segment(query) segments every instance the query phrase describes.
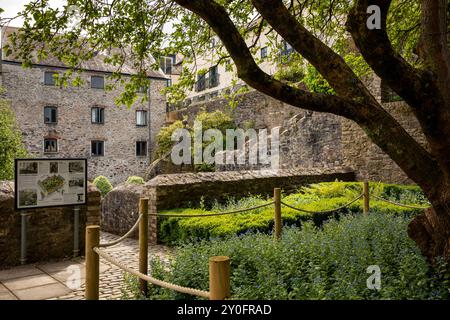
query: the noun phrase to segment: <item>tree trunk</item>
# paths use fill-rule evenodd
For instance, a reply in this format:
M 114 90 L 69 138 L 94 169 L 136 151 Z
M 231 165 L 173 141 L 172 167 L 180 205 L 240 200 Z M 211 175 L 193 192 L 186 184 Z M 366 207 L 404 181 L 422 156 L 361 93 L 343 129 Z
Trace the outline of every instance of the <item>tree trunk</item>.
M 408 226 L 408 235 L 415 241 L 422 253 L 432 265 L 436 262 L 436 258 L 443 257 L 450 265 L 450 193 L 449 184 L 443 188 L 440 188 L 439 191 L 427 195 L 432 204 L 432 208 L 427 209 L 421 214 L 416 217 Z

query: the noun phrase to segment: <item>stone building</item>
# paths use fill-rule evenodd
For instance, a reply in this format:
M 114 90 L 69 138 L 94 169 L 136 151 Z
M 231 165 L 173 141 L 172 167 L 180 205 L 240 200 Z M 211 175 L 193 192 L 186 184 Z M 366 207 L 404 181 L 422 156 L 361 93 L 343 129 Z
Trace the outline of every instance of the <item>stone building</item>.
M 5 97 L 9 100 L 16 115 L 17 123 L 23 135 L 23 141 L 30 154 L 35 157 L 54 158 L 80 157 L 88 159 L 88 173 L 90 180 L 99 175 L 107 176 L 113 183 L 123 182 L 128 176 L 135 175 L 142 176 L 151 159 L 156 135 L 165 121 L 166 101 L 161 91 L 167 84 L 167 79 L 161 70 L 147 73 L 151 83 L 147 92 L 139 92 L 139 96 L 146 94 L 150 97 L 146 103 L 136 102 L 129 108 L 115 104 L 115 99 L 124 89 L 119 86 L 111 91 L 104 90 L 115 67 L 103 63 L 104 55 L 100 53 L 82 66 L 83 70 L 81 76 L 84 83 L 79 87 L 56 87 L 53 73 L 64 73 L 68 68 L 53 57 L 34 63 L 30 68 L 24 69 L 19 61 L 3 54 L 0 65 L 0 84 L 6 91 Z M 129 77 L 135 72 L 130 64 L 122 67 L 123 77 Z M 15 29 L 5 27 L 2 31 L 2 43 L 6 43 L 7 35 Z

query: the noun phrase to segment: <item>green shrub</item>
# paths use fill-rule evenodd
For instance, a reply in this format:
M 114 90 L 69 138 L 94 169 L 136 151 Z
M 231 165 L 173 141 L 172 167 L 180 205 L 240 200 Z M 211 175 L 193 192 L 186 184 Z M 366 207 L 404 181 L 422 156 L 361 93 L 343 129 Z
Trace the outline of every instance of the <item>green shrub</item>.
M 200 239 L 223 238 L 248 232 L 258 232 L 269 233 L 273 227 L 273 205 L 244 213 L 200 218 L 160 218 L 158 225 L 158 238 L 160 242 L 173 245 L 180 242 L 195 241 Z M 290 205 L 310 211 L 325 211 L 341 207 L 362 193 L 362 183 L 352 182 L 348 183 L 336 182 L 314 184 L 300 189 L 299 193 L 283 196 L 283 201 Z M 356 214 L 362 212 L 363 200 L 361 199 L 352 204 L 347 208 L 341 209 L 335 212 L 315 214 L 299 212 L 282 205 L 282 219 L 284 225 L 293 226 L 299 226 L 306 221 L 312 221 L 315 225 L 319 226 L 325 221 L 330 218 L 352 213 Z M 226 205 L 214 204 L 211 209 L 203 205 L 199 208 L 192 208 L 174 209 L 160 212 L 164 214 L 203 214 L 216 212 L 231 211 L 236 209 L 247 208 L 262 204 L 268 201 L 260 197 L 249 197 L 238 201 L 230 199 Z M 424 198 L 422 193 L 415 187 L 406 186 L 384 185 L 373 185 L 371 192 L 383 197 L 398 201 L 402 201 L 406 197 L 402 194 L 409 194 L 408 199 L 417 201 L 407 201 L 408 204 L 420 204 L 419 200 Z M 406 216 L 414 216 L 423 210 L 399 207 L 395 205 L 371 199 L 371 212 L 376 212 Z
M 177 130 L 178 129 L 184 128 L 182 121 L 178 120 L 176 121 L 170 125 L 165 127 L 162 127 L 156 137 L 158 147 L 157 152 L 156 151 L 157 156 L 161 156 L 165 154 L 170 151 L 174 143 L 171 139 L 173 132 Z
M 273 236 L 261 234 L 249 234 L 224 240 L 203 241 L 198 244 L 185 244 L 176 251 L 175 259 L 169 267 L 157 260 L 151 263 L 153 274 L 158 278 L 180 285 L 204 290 L 208 290 L 208 258 L 217 255 L 225 255 L 231 257 L 231 287 L 233 299 L 357 299 L 446 299 L 450 297 L 449 281 L 450 277 L 447 269 L 431 269 L 413 241 L 409 239 L 406 231 L 410 218 L 374 213 L 369 215 L 345 216 L 338 221 L 334 219 L 324 224 L 322 228 L 317 228 L 310 222 L 303 224 L 302 229 L 294 228 L 285 228 L 280 241 L 273 241 Z M 194 299 L 192 297 L 151 285 L 150 299 Z M 368 277 L 367 266 L 378 265 L 381 271 L 381 290 L 369 290 L 366 285 Z
M 308 64 L 306 68 L 305 76 L 302 81 L 307 87 L 311 92 L 321 93 L 328 94 L 335 94 L 335 93 L 334 89 L 330 86 L 326 79 L 319 73 L 315 67 L 310 64 Z
M 106 177 L 102 176 L 97 176 L 93 181 L 93 183 L 100 192 L 102 196 L 103 197 L 113 189 L 113 187 L 109 180 Z
M 221 131 L 223 135 L 223 139 L 218 143 L 222 143 L 223 149 L 226 147 L 226 129 L 233 129 L 236 127 L 232 118 L 229 113 L 226 113 L 219 110 L 208 112 L 203 110 L 197 114 L 195 121 L 199 121 L 202 125 L 202 133 L 209 129 L 217 129 Z M 184 128 L 182 121 L 176 121 L 168 127 L 163 127 L 157 135 L 157 142 L 158 146 L 157 155 L 161 156 L 170 151 L 175 143 L 172 139 L 172 135 L 177 129 Z M 198 171 L 214 171 L 214 164 L 203 163 L 195 165 L 195 169 Z M 191 141 L 191 158 L 194 150 L 193 146 L 194 140 L 193 136 L 194 132 L 193 128 L 186 126 L 190 133 Z M 211 141 L 209 142 L 202 142 L 203 150 L 210 144 L 214 142 Z
M 14 111 L 6 100 L 0 98 L 0 180 L 9 180 L 14 179 L 14 158 L 24 158 L 29 156 L 22 142 L 22 135 L 16 124 L 16 119 Z M 5 92 L 0 86 L 0 96 Z
M 144 184 L 145 182 L 143 178 L 138 176 L 131 176 L 127 178 L 126 183 L 133 184 L 138 184 L 136 185 Z

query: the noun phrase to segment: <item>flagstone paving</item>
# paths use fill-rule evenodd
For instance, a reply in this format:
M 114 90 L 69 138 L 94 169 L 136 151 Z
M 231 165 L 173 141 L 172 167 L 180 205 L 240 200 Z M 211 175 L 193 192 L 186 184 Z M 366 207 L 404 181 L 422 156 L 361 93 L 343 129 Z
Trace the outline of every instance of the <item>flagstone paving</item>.
M 0 300 L 32 300 L 55 299 L 81 300 L 84 299 L 85 266 L 82 257 L 65 261 L 33 264 L 21 266 L 5 270 L 0 270 Z M 123 292 L 128 292 L 123 282 L 124 278 L 124 272 L 108 262 L 101 259 L 100 268 L 100 299 L 121 299 Z M 106 252 L 120 261 L 131 267 L 138 268 L 138 241 L 134 239 L 127 239 L 119 244 L 105 249 Z M 149 245 L 149 259 L 157 256 L 167 263 L 173 253 L 173 249 L 159 245 L 155 246 Z M 101 233 L 101 242 L 111 242 L 119 237 L 108 233 Z

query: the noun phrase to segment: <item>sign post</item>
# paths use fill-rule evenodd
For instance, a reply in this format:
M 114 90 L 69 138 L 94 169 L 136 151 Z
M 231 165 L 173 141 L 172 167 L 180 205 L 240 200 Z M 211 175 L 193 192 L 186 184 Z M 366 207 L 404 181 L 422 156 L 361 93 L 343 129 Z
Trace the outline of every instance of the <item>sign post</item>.
M 27 215 L 26 211 L 22 210 L 20 214 L 21 216 L 21 247 L 20 258 L 20 262 L 23 266 L 26 262 L 27 254 Z
M 75 207 L 74 210 L 74 226 L 73 224 L 74 231 L 73 238 L 74 242 L 73 251 L 73 256 L 74 258 L 78 256 L 79 254 L 79 215 L 80 209 L 79 207 Z
M 15 210 L 20 211 L 21 219 L 21 251 L 20 260 L 21 264 L 25 264 L 27 256 L 27 223 L 28 209 L 69 206 L 74 206 L 74 216 L 73 253 L 74 257 L 79 256 L 79 219 L 80 205 L 86 205 L 87 201 L 87 159 L 73 158 L 55 158 L 35 159 L 32 158 L 28 159 L 15 159 Z

